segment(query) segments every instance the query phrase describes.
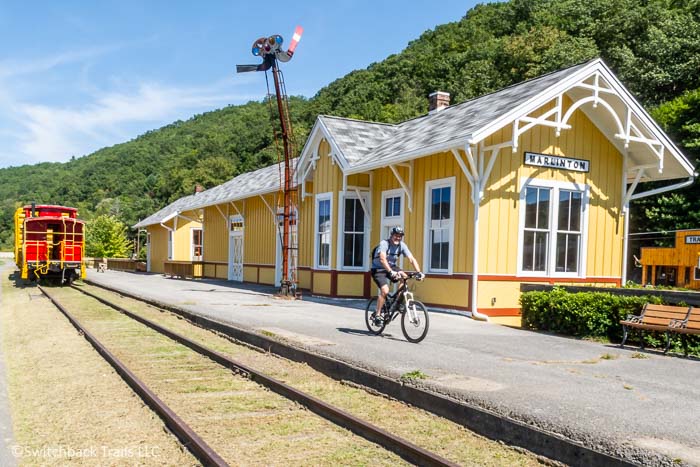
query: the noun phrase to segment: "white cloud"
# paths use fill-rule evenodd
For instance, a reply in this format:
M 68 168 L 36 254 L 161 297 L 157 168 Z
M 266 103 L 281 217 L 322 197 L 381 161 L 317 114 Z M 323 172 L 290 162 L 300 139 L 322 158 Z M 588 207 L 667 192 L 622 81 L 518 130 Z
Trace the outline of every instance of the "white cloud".
M 217 84 L 207 88 L 178 88 L 151 83 L 142 85 L 133 93 L 108 93 L 98 98 L 92 103 L 81 108 L 62 108 L 32 104 L 21 104 L 18 109 L 21 124 L 24 129 L 18 144 L 19 151 L 29 163 L 40 161 L 65 161 L 73 155 L 78 156 L 86 154 L 108 145 L 117 144 L 155 127 L 165 125 L 177 119 L 186 119 L 194 113 L 206 111 L 232 103 L 260 97 L 240 95 L 223 92 Z M 134 125 L 143 129 L 133 134 Z

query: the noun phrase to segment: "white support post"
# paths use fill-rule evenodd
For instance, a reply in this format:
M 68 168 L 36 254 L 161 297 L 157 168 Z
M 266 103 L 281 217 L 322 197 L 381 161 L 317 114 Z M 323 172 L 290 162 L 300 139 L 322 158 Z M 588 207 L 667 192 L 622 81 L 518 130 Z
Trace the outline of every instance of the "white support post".
M 627 281 L 627 263 L 628 247 L 629 225 L 629 202 L 623 205 L 624 222 L 623 227 L 623 243 L 622 262 L 621 287 L 624 287 Z
M 472 250 L 473 254 L 472 271 L 472 277 L 470 283 L 470 294 L 471 300 L 470 307 L 472 318 L 477 320 L 488 321 L 488 316 L 478 311 L 478 279 L 479 273 L 478 269 L 479 255 L 479 219 L 480 203 L 483 198 L 483 190 L 492 170 L 501 147 L 507 146 L 505 145 L 497 145 L 490 147 L 492 153 L 489 159 L 486 167 L 484 167 L 484 147 L 482 142 L 479 146 L 478 165 L 475 163 L 470 144 L 465 145 L 465 151 L 470 167 L 463 161 L 459 150 L 455 149 L 451 150 L 461 169 L 470 184 L 471 190 L 471 197 L 474 208 L 474 221 L 473 226 L 474 232 Z

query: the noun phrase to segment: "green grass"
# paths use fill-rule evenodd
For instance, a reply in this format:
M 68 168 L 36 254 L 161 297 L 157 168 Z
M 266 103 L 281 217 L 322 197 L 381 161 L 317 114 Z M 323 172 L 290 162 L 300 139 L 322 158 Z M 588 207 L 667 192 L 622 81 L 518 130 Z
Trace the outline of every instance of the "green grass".
M 415 371 L 408 372 L 403 374 L 400 378 L 400 380 L 405 382 L 410 381 L 420 380 L 427 379 L 428 375 L 419 370 L 413 370 Z

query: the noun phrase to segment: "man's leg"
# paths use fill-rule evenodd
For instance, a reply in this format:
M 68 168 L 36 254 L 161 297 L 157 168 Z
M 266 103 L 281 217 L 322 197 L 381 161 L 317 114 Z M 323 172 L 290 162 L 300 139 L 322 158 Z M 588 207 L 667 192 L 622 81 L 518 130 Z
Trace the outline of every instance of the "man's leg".
M 377 307 L 375 312 L 375 316 L 381 316 L 381 311 L 386 299 L 386 297 L 389 291 L 389 285 L 385 284 L 380 288 L 380 292 L 377 299 Z

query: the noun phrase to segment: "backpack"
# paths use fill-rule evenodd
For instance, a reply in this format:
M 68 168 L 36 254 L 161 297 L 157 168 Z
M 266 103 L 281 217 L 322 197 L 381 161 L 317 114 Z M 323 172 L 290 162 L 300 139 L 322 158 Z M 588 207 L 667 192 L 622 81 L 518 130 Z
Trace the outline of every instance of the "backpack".
M 373 248 L 371 252 L 370 259 L 371 263 L 379 254 L 379 250 L 380 244 L 379 244 Z M 399 244 L 399 249 L 397 255 L 397 257 L 402 255 L 402 250 Z M 385 240 L 389 243 L 389 248 L 391 248 L 390 238 Z

